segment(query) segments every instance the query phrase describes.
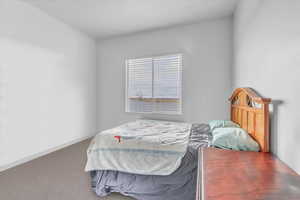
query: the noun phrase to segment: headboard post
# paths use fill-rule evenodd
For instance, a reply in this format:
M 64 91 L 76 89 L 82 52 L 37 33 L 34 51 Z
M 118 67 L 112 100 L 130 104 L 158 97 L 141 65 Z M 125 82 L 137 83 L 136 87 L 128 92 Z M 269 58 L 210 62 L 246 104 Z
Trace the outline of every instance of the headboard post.
M 249 88 L 236 88 L 233 93 L 229 100 L 230 100 L 231 104 L 231 120 L 238 124 L 250 134 L 256 141 L 260 146 L 262 152 L 269 152 L 269 109 L 269 104 L 272 99 L 260 97 L 253 89 Z
M 262 152 L 269 152 L 270 144 L 269 145 L 270 141 L 270 133 L 269 131 L 270 127 L 269 110 L 269 103 L 263 103 L 262 107 L 263 111 L 264 115 L 263 113 L 264 119 L 264 131 L 265 135 L 264 140 L 265 140 L 264 142 L 265 146 L 263 147 L 264 151 Z

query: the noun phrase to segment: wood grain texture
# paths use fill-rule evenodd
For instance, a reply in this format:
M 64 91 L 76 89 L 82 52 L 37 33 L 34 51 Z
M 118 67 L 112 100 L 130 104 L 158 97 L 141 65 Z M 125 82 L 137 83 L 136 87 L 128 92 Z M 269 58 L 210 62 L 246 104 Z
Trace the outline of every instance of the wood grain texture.
M 236 88 L 233 93 L 229 100 L 230 100 L 231 104 L 231 120 L 238 124 L 249 133 L 252 137 L 260 146 L 262 152 L 269 152 L 269 103 L 271 102 L 271 98 L 264 98 L 258 95 L 253 89 L 249 88 Z
M 211 148 L 201 149 L 203 156 L 202 160 L 203 164 L 203 173 L 202 178 L 203 182 L 203 186 L 202 190 L 203 194 L 203 200 L 300 200 L 300 176 L 299 176 L 279 160 L 274 157 L 269 153 L 247 152 L 224 150 Z

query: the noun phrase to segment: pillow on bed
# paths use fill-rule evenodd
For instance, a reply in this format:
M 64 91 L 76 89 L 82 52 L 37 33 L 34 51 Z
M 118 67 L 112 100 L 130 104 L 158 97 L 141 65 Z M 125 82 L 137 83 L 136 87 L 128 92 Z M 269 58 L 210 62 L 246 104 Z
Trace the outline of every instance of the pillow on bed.
M 212 143 L 213 146 L 225 149 L 237 150 L 244 151 L 259 151 L 260 149 L 259 145 L 258 144 L 244 129 L 240 128 L 218 128 L 212 131 L 213 138 Z
M 235 127 L 239 128 L 240 126 L 237 124 L 229 120 L 213 120 L 209 122 L 209 127 L 210 125 L 211 130 L 213 130 L 217 128 Z

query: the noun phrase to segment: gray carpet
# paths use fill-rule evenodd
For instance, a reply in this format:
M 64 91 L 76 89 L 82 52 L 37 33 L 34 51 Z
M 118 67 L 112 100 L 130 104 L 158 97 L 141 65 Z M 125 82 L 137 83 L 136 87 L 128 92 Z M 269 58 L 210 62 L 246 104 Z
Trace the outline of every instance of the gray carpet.
M 90 140 L 86 140 L 86 141 L 79 143 L 32 161 L 0 173 L 0 199 L 3 200 L 131 200 L 131 198 L 124 197 L 118 194 L 114 194 L 108 197 L 102 198 L 97 197 L 90 189 L 90 179 L 88 174 L 84 172 L 84 169 L 86 158 L 85 152 Z

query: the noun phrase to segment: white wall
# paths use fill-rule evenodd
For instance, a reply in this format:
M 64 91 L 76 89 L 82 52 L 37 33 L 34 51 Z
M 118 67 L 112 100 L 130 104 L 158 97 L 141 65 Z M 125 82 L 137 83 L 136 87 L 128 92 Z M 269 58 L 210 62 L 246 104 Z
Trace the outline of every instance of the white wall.
M 48 151 L 64 144 L 79 140 L 95 133 L 96 125 L 96 43 L 91 39 L 33 7 L 23 2 L 14 0 L 0 0 L 0 170 L 14 164 L 33 157 L 37 154 Z
M 135 34 L 102 41 L 98 42 L 98 129 L 102 130 L 136 118 L 141 116 L 137 114 L 131 114 L 125 113 L 125 59 L 173 53 L 183 53 L 183 115 L 179 116 L 157 115 L 146 115 L 143 117 L 165 119 L 180 120 L 192 122 L 206 122 L 211 119 L 218 119 L 229 118 L 227 99 L 230 95 L 231 91 L 232 47 L 232 17 L 217 20 L 205 21 L 198 24 L 171 28 L 149 32 Z
M 299 143 L 300 139 L 299 126 L 300 112 L 299 95 L 300 87 L 300 1 L 296 0 L 242 0 L 239 5 L 235 17 L 235 40 L 234 53 L 235 57 L 234 78 L 234 87 L 240 87 L 245 86 L 252 87 L 265 96 L 270 97 L 274 100 L 274 111 L 272 119 L 271 136 L 272 150 L 276 155 L 299 173 L 300 173 L 300 147 Z

